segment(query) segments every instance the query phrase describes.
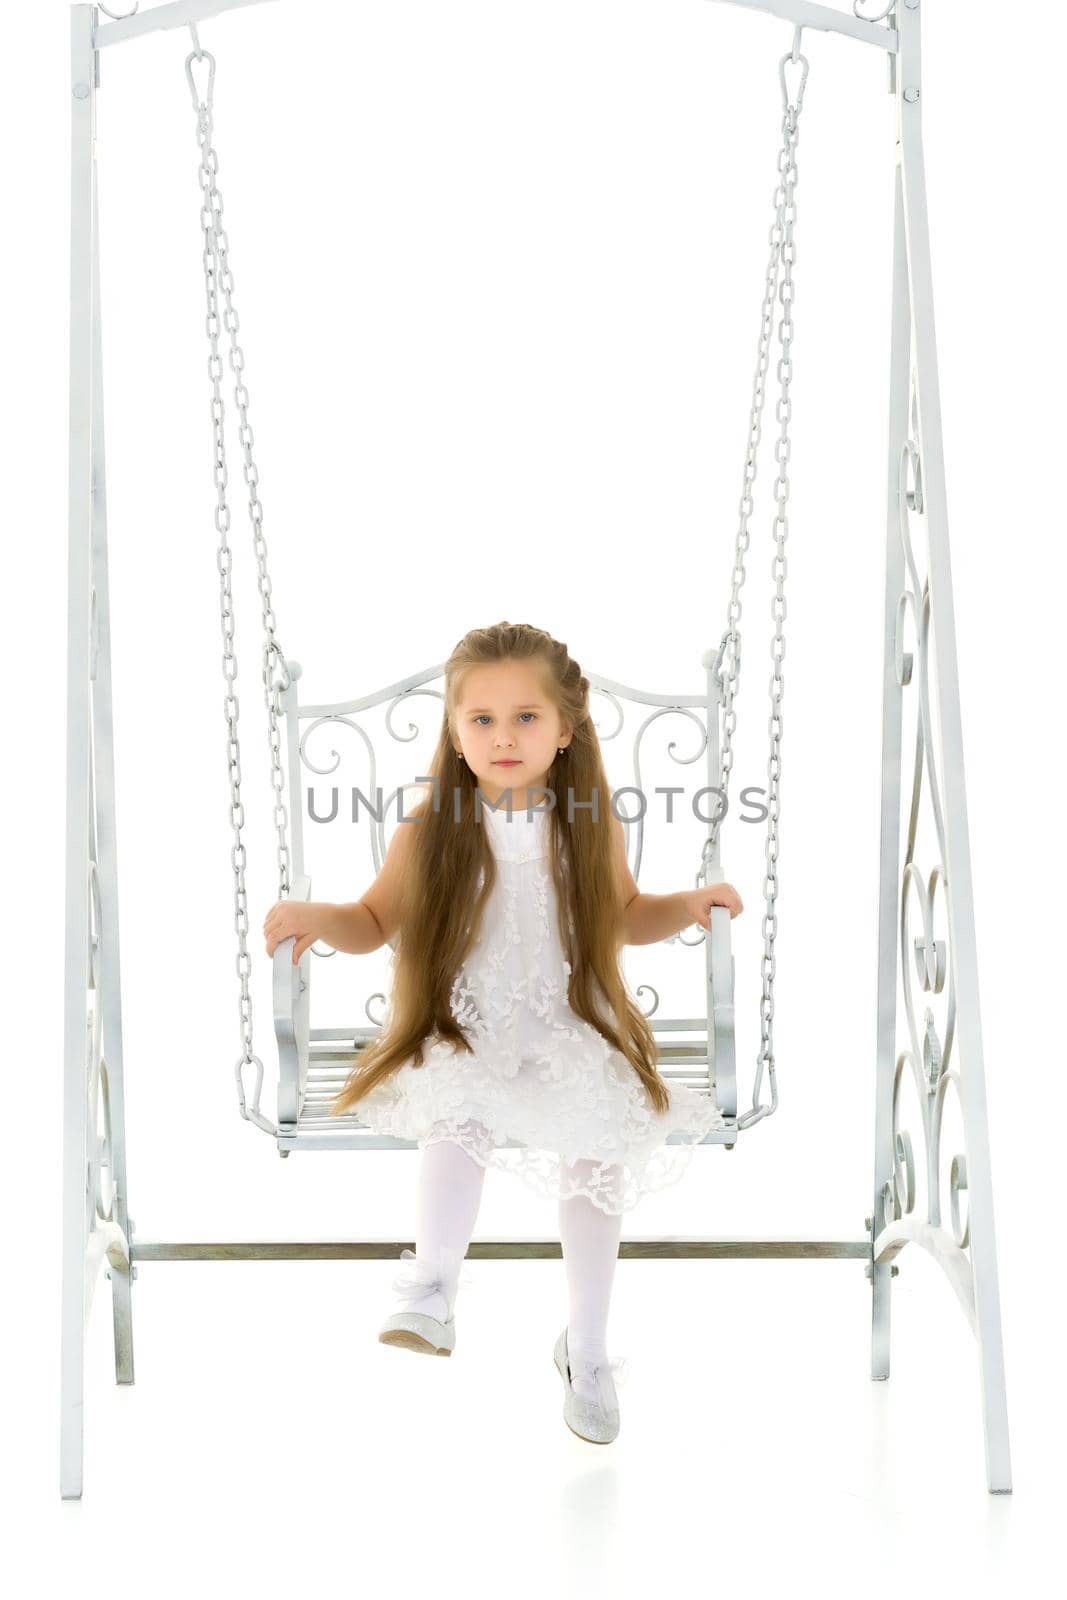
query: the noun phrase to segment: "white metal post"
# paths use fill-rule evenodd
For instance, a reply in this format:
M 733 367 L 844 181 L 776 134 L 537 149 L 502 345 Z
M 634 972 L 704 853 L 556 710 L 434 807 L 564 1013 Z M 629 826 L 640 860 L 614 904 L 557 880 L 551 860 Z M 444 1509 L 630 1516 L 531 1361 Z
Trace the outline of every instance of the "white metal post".
M 71 127 L 72 131 L 68 602 L 64 1064 L 63 1266 L 61 1356 L 61 1493 L 64 1498 L 79 1497 L 82 1490 L 82 1431 L 87 1213 L 90 1201 L 87 1155 L 87 998 L 90 964 L 89 888 L 91 519 L 92 435 L 92 249 L 95 59 L 91 44 L 93 6 L 82 4 L 71 7 Z
M 899 119 L 890 474 L 883 735 L 882 884 L 880 911 L 878 1060 L 873 1231 L 874 1377 L 888 1374 L 888 1286 L 884 1269 L 907 1242 L 921 1244 L 940 1263 L 977 1337 L 988 1487 L 994 1494 L 1011 1492 L 1011 1478 L 975 933 L 922 134 L 919 0 L 904 0 L 898 11 L 897 102 Z M 902 701 L 898 684 L 915 712 L 917 737 L 905 861 L 897 877 Z M 942 1195 L 941 1139 L 945 1102 L 954 1087 L 961 1103 L 965 1150 L 953 1153 L 947 1197 Z M 898 928 L 908 1043 L 897 1053 L 897 987 L 895 951 Z M 914 1138 L 902 1124 L 901 1087 L 915 1087 L 922 1123 Z M 914 1214 L 917 1155 L 926 1170 L 926 1215 Z M 936 838 L 918 838 L 922 793 L 932 809 Z M 918 999 L 941 994 L 946 1015 L 940 1028 L 931 1003 L 916 1017 Z M 909 328 L 915 357 L 910 386 L 903 379 Z M 919 516 L 925 517 L 927 571 L 922 573 Z M 940 907 L 947 907 L 947 939 L 937 938 Z M 902 283 L 900 230 L 904 232 L 907 284 Z M 936 679 L 937 730 L 932 716 L 931 675 Z M 950 1226 L 943 1218 L 943 1199 L 951 1206 Z M 891 902 L 900 920 L 891 927 Z
M 893 1088 L 897 1041 L 898 979 L 898 918 L 900 891 L 899 843 L 900 823 L 902 693 L 896 670 L 897 603 L 903 587 L 904 561 L 899 528 L 900 461 L 907 437 L 911 363 L 911 326 L 901 170 L 897 163 L 894 181 L 894 222 L 888 454 L 887 525 L 883 631 L 884 646 L 882 704 L 880 877 L 877 992 L 874 1168 L 874 1191 L 867 1232 L 872 1233 L 885 1185 L 893 1175 Z M 888 1379 L 890 1368 L 891 1265 L 887 1262 L 869 1268 L 872 1285 L 871 1378 L 877 1380 Z
M 64 1213 L 61 1405 L 61 1494 L 74 1499 L 82 1493 L 84 1330 L 101 1270 L 111 1279 L 116 1382 L 133 1383 L 131 1270 L 127 1208 L 112 708 L 98 216 L 95 153 L 96 56 L 92 46 L 92 5 L 72 6 L 71 354 L 67 754 L 67 850 L 64 1120 Z

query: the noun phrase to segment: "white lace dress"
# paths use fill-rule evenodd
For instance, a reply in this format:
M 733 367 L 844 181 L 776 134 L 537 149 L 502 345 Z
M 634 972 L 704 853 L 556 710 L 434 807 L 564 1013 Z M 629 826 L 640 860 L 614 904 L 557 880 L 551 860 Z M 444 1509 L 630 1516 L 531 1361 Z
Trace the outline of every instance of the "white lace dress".
M 487 905 L 481 934 L 453 983 L 450 1008 L 472 1044 L 473 1056 L 432 1035 L 423 1044 L 423 1065 L 405 1062 L 354 1106 L 358 1119 L 377 1131 L 426 1145 L 446 1138 L 460 1144 L 478 1163 L 514 1172 L 543 1197 L 585 1193 L 603 1210 L 616 1215 L 635 1206 L 643 1193 L 678 1181 L 687 1167 L 695 1144 L 724 1121 L 709 1094 L 670 1082 L 670 1108 L 657 1114 L 626 1057 L 571 1009 L 566 995 L 569 971 L 559 936 L 546 808 L 516 809 L 511 814 L 482 810 L 497 866 L 497 880 Z M 678 1133 L 685 1142 L 666 1146 L 667 1135 Z

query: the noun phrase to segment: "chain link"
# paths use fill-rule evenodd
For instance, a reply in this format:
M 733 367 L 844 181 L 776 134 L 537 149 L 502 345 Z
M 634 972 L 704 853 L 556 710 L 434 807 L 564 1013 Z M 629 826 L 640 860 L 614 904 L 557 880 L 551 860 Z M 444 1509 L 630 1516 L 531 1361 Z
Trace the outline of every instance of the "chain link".
M 745 578 L 758 450 L 762 435 L 762 418 L 775 300 L 783 306 L 778 332 L 782 353 L 776 370 L 781 390 L 777 408 L 780 433 L 775 452 L 779 470 L 775 491 L 778 508 L 774 523 L 776 547 L 772 567 L 775 591 L 771 609 L 775 627 L 771 650 L 774 665 L 770 688 L 768 811 L 765 857 L 761 1022 L 761 1039 L 751 1111 L 738 1118 L 738 1127 L 746 1126 L 777 1107 L 773 1036 L 778 836 L 781 756 L 785 597 L 789 441 L 793 281 L 796 169 L 796 151 L 808 62 L 799 50 L 800 28 L 796 29 L 792 53 L 782 56 L 779 67 L 783 109 L 782 144 L 778 156 L 779 181 L 774 195 L 775 219 L 770 232 L 771 252 L 767 270 L 748 435 L 728 619 L 714 667 L 719 682 L 722 717 L 717 809 L 703 853 L 704 881 L 713 858 L 718 859 L 720 829 L 727 809 L 736 717 L 734 706 L 741 666 L 741 591 Z M 803 67 L 794 105 L 784 78 L 787 62 Z M 768 1106 L 758 1104 L 764 1065 L 769 1073 L 773 1102 Z
M 237 339 L 239 320 L 233 302 L 233 278 L 228 259 L 228 238 L 222 222 L 223 200 L 217 184 L 218 158 L 212 144 L 215 58 L 200 48 L 195 28 L 191 25 L 195 48 L 186 59 L 186 74 L 197 119 L 196 135 L 201 157 L 198 176 L 202 194 L 200 217 L 204 240 L 203 259 L 210 353 L 208 370 L 212 385 L 211 408 L 217 500 L 215 524 L 219 537 L 220 610 L 223 644 L 223 673 L 228 686 L 224 704 L 234 845 L 230 853 L 234 877 L 235 929 L 238 943 L 239 1015 L 242 1051 L 235 1068 L 241 1115 L 276 1136 L 278 1129 L 259 1109 L 264 1066 L 253 1050 L 252 1012 L 249 982 L 251 963 L 247 947 L 248 919 L 245 880 L 246 852 L 240 833 L 244 823 L 239 734 L 239 700 L 233 688 L 238 669 L 235 651 L 232 582 L 232 552 L 227 540 L 231 519 L 226 497 L 228 478 L 222 392 L 222 361 L 219 351 L 220 325 L 229 335 L 229 360 L 234 379 L 234 399 L 240 418 L 239 437 L 242 445 L 264 634 L 262 678 L 268 721 L 272 783 L 275 793 L 274 818 L 277 834 L 278 898 L 288 897 L 289 887 L 288 813 L 283 799 L 284 771 L 281 759 L 282 733 L 282 696 L 292 680 L 276 634 L 258 488 L 259 476 L 253 456 L 254 435 L 248 419 L 249 394 L 244 381 L 244 355 Z M 254 1065 L 257 1073 L 251 1106 L 246 1105 L 242 1073 L 247 1065 Z M 202 98 L 193 75 L 193 62 L 208 62 L 208 85 Z M 225 302 L 220 324 L 219 289 Z

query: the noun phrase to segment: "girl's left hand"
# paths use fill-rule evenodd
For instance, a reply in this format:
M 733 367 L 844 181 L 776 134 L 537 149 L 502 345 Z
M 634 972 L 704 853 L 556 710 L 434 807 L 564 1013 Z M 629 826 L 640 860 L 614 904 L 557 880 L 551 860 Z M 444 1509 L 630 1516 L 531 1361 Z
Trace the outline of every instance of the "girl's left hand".
M 726 882 L 684 891 L 685 902 L 692 915 L 692 921 L 706 929 L 710 929 L 710 910 L 712 906 L 723 906 L 729 908 L 732 919 L 743 910 L 743 904 L 739 895 L 733 886 Z

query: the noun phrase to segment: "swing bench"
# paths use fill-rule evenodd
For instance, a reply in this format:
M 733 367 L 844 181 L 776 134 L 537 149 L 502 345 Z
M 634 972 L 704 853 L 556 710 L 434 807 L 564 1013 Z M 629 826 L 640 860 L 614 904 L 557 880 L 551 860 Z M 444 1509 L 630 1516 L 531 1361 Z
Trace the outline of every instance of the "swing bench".
M 287 1157 L 291 1150 L 416 1148 L 416 1142 L 378 1133 L 361 1123 L 357 1108 L 333 1117 L 329 1110 L 358 1054 L 378 1032 L 378 1025 L 357 1026 L 351 1017 L 339 1019 L 337 1026 L 311 1025 L 312 958 L 320 955 L 312 945 L 293 966 L 293 937 L 280 942 L 273 955 L 273 1012 L 279 1059 L 278 1122 L 276 1128 L 259 1109 L 263 1065 L 253 1056 L 257 1074 L 251 1106 L 240 1100 L 243 1115 L 276 1136 L 279 1152 Z M 733 1026 L 733 958 L 730 946 L 730 910 L 711 907 L 710 939 L 702 927 L 674 936 L 663 943 L 704 944 L 706 1009 L 700 1017 L 658 1017 L 658 997 L 651 984 L 639 985 L 638 1000 L 648 991 L 654 996 L 648 1014 L 656 1041 L 661 1075 L 714 1097 L 726 1124 L 709 1132 L 701 1143 L 720 1142 L 733 1149 L 738 1125 Z M 367 771 L 375 776 L 381 763 L 365 718 L 375 707 L 386 706 L 385 728 L 392 733 L 394 713 L 420 695 L 442 695 L 432 685 L 443 676 L 440 665 L 368 696 L 334 704 L 299 705 L 300 665 L 288 662 L 289 686 L 281 695 L 291 794 L 301 795 L 305 770 L 327 778 L 340 767 L 341 757 L 335 749 L 328 769 L 315 764 L 308 747 L 345 727 L 357 735 Z M 703 736 L 691 761 L 706 753 L 709 790 L 714 791 L 718 777 L 719 683 L 716 654 L 704 656 L 708 684 L 704 695 L 653 696 L 586 672 L 592 695 L 605 697 L 615 709 L 615 726 L 601 740 L 620 736 L 628 709 L 642 704 L 656 707 L 637 732 L 633 743 L 634 789 L 641 793 L 641 741 L 650 723 L 676 712 L 695 721 Z M 293 873 L 288 898 L 311 900 L 311 879 L 304 870 L 304 806 L 296 804 L 291 819 Z M 396 790 L 370 815 L 368 874 L 380 872 L 386 848 L 385 823 L 396 811 Z M 632 872 L 639 884 L 644 852 L 645 817 L 622 818 Z M 701 884 L 724 881 L 713 846 L 695 876 Z M 236 1065 L 240 1090 L 245 1056 Z M 411 723 L 405 741 L 413 740 L 419 730 Z M 673 1133 L 664 1142 L 682 1142 Z
M 650 1011 L 662 1077 L 678 1080 L 712 1097 L 725 1122 L 699 1141 L 735 1149 L 737 1133 L 778 1109 L 772 1030 L 781 752 L 788 480 L 793 282 L 794 155 L 808 62 L 799 52 L 800 26 L 791 51 L 778 62 L 784 133 L 760 329 L 727 627 L 718 646 L 701 657 L 707 680 L 703 695 L 647 693 L 586 672 L 592 691 L 613 701 L 621 727 L 624 702 L 658 707 L 634 737 L 634 787 L 641 796 L 639 746 L 647 724 L 670 711 L 690 716 L 700 726 L 708 767 L 708 791 L 716 797 L 695 881 L 699 886 L 722 882 L 719 830 L 726 814 L 741 653 L 740 620 L 745 567 L 775 299 L 781 302 L 777 460 L 771 698 L 769 753 L 761 1042 L 751 1109 L 738 1116 L 734 1031 L 734 970 L 728 908 L 711 907 L 709 935 L 699 927 L 696 938 L 674 935 L 664 943 L 705 943 L 705 991 L 702 1017 L 659 1017 Z M 278 898 L 311 899 L 311 879 L 304 869 L 302 807 L 293 808 L 290 852 L 281 746 L 284 723 L 291 793 L 300 802 L 307 735 L 323 721 L 354 726 L 366 745 L 368 770 L 374 772 L 375 750 L 365 727 L 349 720 L 388 701 L 387 729 L 396 707 L 442 673 L 438 666 L 371 695 L 332 704 L 300 707 L 298 695 L 299 664 L 287 661 L 278 641 L 247 408 L 248 396 L 218 183 L 218 162 L 212 144 L 215 63 L 190 24 L 195 48 L 185 62 L 201 147 L 202 229 L 218 514 L 220 590 L 225 679 L 231 686 L 237 674 L 225 487 L 228 481 L 219 332 L 228 331 L 262 604 L 262 674 L 268 719 L 278 845 Z M 292 937 L 278 945 L 273 956 L 273 1013 L 279 1061 L 277 1126 L 262 1112 L 263 1063 L 253 1050 L 240 770 L 239 701 L 231 691 L 225 701 L 231 757 L 229 766 L 242 1053 L 235 1067 L 240 1115 L 274 1136 L 283 1158 L 293 1150 L 415 1148 L 415 1142 L 377 1133 L 363 1124 L 356 1109 L 335 1118 L 328 1111 L 353 1063 L 378 1030 L 338 1018 L 337 1025 L 311 1025 L 312 946 L 294 970 Z M 383 816 L 370 833 L 374 872 L 380 871 L 385 849 Z M 631 869 L 639 885 L 643 823 L 623 817 L 628 857 L 631 825 L 638 829 L 638 849 Z M 800 68 L 795 106 L 786 79 L 787 63 Z M 758 1098 L 765 1067 L 772 1092 L 769 1104 Z M 244 1072 L 256 1071 L 251 1101 L 246 1100 Z M 207 61 L 204 88 L 197 85 L 194 67 Z M 671 1134 L 666 1143 L 684 1143 L 684 1135 Z
M 717 647 L 703 653 L 701 693 L 645 692 L 589 673 L 592 692 L 615 709 L 602 743 L 619 736 L 628 706 L 644 719 L 633 740 L 633 779 L 639 794 L 644 729 L 662 717 L 678 715 L 697 725 L 701 742 L 680 763 L 704 758 L 715 802 L 697 813 L 707 824 L 695 878 L 698 885 L 722 881 L 720 834 L 726 817 L 741 659 L 742 588 L 776 303 L 780 307 L 766 849 L 759 1041 L 752 1108 L 738 1114 L 734 1039 L 734 963 L 728 909 L 713 907 L 709 929 L 689 929 L 667 943 L 703 946 L 703 1002 L 675 1015 L 659 1015 L 659 997 L 651 983 L 636 988 L 646 996 L 662 1073 L 713 1097 L 726 1125 L 704 1141 L 733 1149 L 740 1130 L 778 1108 L 773 1042 L 779 787 L 781 773 L 796 157 L 808 61 L 799 51 L 802 28 L 831 32 L 882 51 L 896 102 L 873 1183 L 861 1238 L 622 1239 L 619 1257 L 861 1259 L 872 1291 L 870 1377 L 889 1377 L 891 1280 L 907 1243 L 923 1248 L 940 1266 L 963 1310 L 979 1349 L 987 1488 L 1001 1494 L 1011 1483 L 923 155 L 919 10 L 915 0 L 850 15 L 812 0 L 729 0 L 791 22 L 793 48 L 779 62 L 781 143 L 726 628 Z M 158 30 L 189 26 L 194 48 L 185 63 L 199 150 L 242 1050 L 235 1067 L 241 1115 L 271 1135 L 285 1158 L 292 1150 L 406 1148 L 409 1142 L 374 1134 L 354 1111 L 331 1118 L 328 1106 L 378 1026 L 341 1011 L 311 1023 L 313 946 L 294 968 L 292 940 L 279 945 L 272 958 L 273 1020 L 278 1053 L 278 1124 L 259 1107 L 265 1070 L 254 1053 L 221 342 L 225 334 L 237 410 L 264 630 L 261 676 L 269 730 L 279 897 L 310 897 L 301 802 L 306 772 L 329 777 L 338 768 L 317 766 L 308 749 L 320 728 L 364 740 L 371 817 L 368 848 L 376 871 L 384 860 L 386 819 L 401 784 L 378 811 L 374 787 L 377 751 L 364 723 L 372 711 L 385 707 L 389 738 L 407 745 L 416 737 L 393 732 L 391 715 L 417 696 L 439 694 L 440 663 L 399 682 L 329 704 L 300 704 L 297 661 L 287 661 L 276 628 L 212 123 L 216 59 L 200 47 L 196 22 L 261 0 L 175 0 L 117 17 L 106 6 L 72 4 L 69 637 L 67 682 L 67 845 L 60 1484 L 64 1499 L 83 1492 L 84 1360 L 90 1307 L 101 1271 L 111 1281 L 116 1382 L 133 1384 L 132 1287 L 142 1260 L 396 1259 L 410 1241 L 148 1241 L 138 1234 L 128 1206 L 120 980 L 95 113 L 102 50 Z M 469 1257 L 560 1257 L 559 1239 L 472 1239 Z M 942 1179 L 944 1106 L 955 1095 L 962 1113 L 964 1143 Z M 639 879 L 644 843 L 643 818 L 623 815 L 628 858 Z M 907 792 L 901 783 L 905 709 L 914 717 L 914 768 Z M 919 800 L 929 789 L 935 837 L 922 840 Z M 920 527 L 926 540 L 927 572 L 919 570 Z M 917 1205 L 917 1175 L 925 1178 L 924 1204 Z M 771 1103 L 759 1100 L 764 1070 Z M 249 1102 L 243 1075 L 256 1073 Z

